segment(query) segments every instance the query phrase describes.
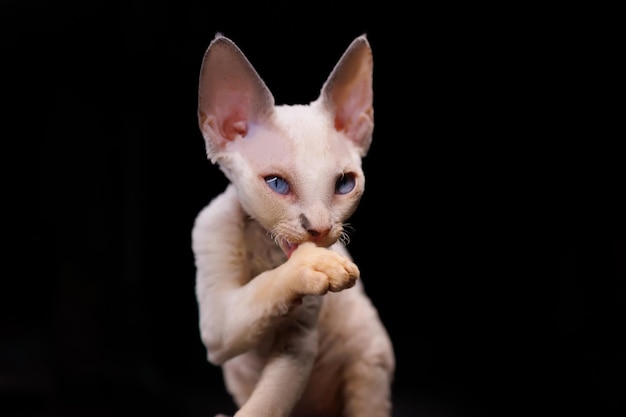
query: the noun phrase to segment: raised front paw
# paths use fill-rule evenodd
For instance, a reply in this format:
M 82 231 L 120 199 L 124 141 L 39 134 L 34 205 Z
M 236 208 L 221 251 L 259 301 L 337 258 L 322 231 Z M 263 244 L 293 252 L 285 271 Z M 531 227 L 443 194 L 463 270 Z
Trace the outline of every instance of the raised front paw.
M 323 295 L 329 291 L 337 292 L 354 286 L 360 275 L 358 267 L 348 258 L 332 250 L 316 246 L 312 243 L 303 243 L 293 253 L 288 262 L 293 269 L 297 285 L 296 290 L 303 295 Z

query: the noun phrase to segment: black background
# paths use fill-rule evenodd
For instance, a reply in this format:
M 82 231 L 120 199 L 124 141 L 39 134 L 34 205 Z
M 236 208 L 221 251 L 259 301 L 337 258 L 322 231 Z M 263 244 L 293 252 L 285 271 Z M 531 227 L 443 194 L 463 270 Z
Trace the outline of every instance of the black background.
M 393 416 L 621 415 L 626 409 L 626 350 L 623 343 L 626 258 L 623 222 L 623 128 L 614 130 L 622 97 L 613 78 L 620 53 L 609 45 L 617 31 L 611 10 L 524 8 L 432 7 L 399 3 L 281 2 L 245 4 L 223 2 L 123 1 L 1 1 L 0 14 L 3 187 L 5 266 L 0 293 L 0 416 L 118 416 L 135 415 L 206 416 L 235 411 L 217 368 L 207 363 L 198 333 L 190 234 L 194 216 L 227 184 L 220 171 L 206 160 L 196 117 L 197 81 L 202 55 L 217 30 L 236 41 L 282 105 L 312 101 L 341 54 L 355 37 L 366 32 L 374 52 L 375 129 L 373 145 L 364 161 L 368 189 L 352 222 L 355 229 L 350 246 L 366 287 L 393 339 L 397 358 Z

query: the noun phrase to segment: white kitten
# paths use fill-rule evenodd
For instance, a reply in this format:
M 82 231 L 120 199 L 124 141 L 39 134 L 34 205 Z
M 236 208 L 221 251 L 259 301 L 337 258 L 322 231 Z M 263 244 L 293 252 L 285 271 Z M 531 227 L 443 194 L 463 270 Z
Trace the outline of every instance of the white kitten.
M 201 336 L 211 363 L 222 366 L 226 385 L 239 408 L 236 417 L 308 417 L 389 417 L 391 413 L 391 388 L 395 364 L 392 344 L 374 306 L 364 292 L 359 271 L 344 246 L 348 239 L 343 227 L 356 208 L 365 188 L 361 160 L 370 146 L 373 130 L 372 51 L 364 34 L 351 43 L 324 84 L 318 99 L 308 105 L 276 106 L 272 94 L 238 47 L 230 40 L 218 33 L 205 53 L 200 76 L 198 118 L 210 161 L 217 163 L 232 184 L 199 213 L 192 234 L 197 274 L 196 292 L 199 305 Z

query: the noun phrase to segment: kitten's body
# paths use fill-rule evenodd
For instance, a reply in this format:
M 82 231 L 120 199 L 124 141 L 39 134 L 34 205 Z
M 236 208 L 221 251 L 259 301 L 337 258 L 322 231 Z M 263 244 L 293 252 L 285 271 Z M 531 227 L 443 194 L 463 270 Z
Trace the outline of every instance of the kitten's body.
M 209 361 L 223 366 L 226 385 L 240 408 L 235 417 L 265 416 L 270 417 L 390 417 L 394 358 L 391 343 L 373 305 L 366 296 L 357 269 L 343 245 L 345 222 L 357 207 L 365 185 L 360 159 L 368 151 L 373 127 L 371 80 L 371 51 L 364 35 L 354 40 L 326 82 L 319 99 L 309 105 L 275 106 L 270 92 L 238 48 L 229 40 L 218 34 L 206 52 L 200 82 L 199 119 L 210 159 L 218 164 L 232 183 L 197 216 L 192 238 L 197 270 L 197 291 L 202 339 L 207 349 Z

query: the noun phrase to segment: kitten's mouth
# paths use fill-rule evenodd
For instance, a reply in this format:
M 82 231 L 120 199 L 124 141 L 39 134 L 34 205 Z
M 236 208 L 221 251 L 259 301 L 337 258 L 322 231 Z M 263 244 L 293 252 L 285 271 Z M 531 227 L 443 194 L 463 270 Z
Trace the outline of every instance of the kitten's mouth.
M 289 242 L 285 240 L 281 241 L 280 246 L 283 251 L 286 255 L 288 259 L 289 259 L 293 252 L 297 249 L 298 245 L 299 244 L 294 244 Z

